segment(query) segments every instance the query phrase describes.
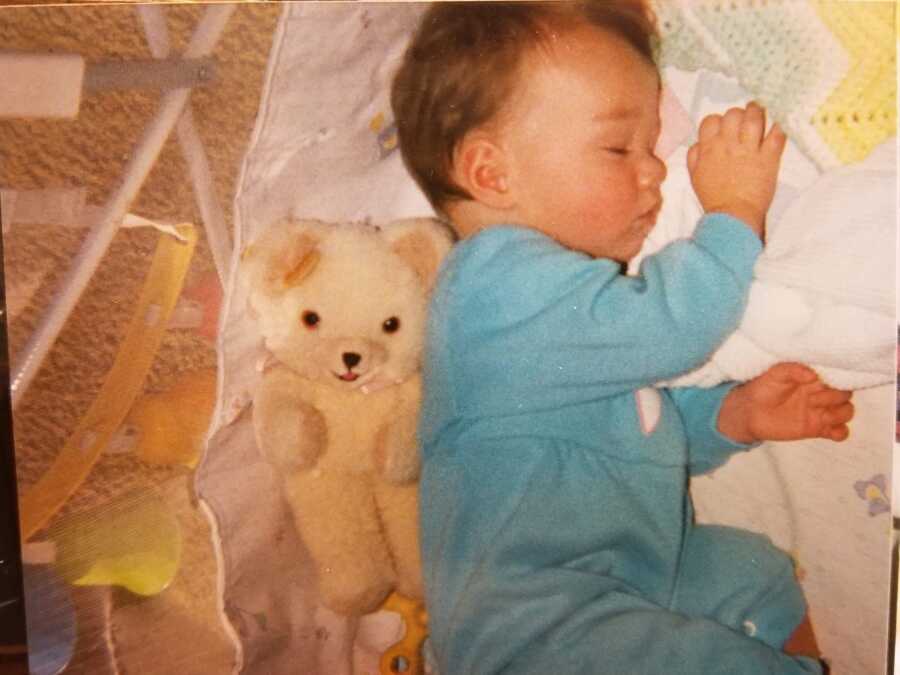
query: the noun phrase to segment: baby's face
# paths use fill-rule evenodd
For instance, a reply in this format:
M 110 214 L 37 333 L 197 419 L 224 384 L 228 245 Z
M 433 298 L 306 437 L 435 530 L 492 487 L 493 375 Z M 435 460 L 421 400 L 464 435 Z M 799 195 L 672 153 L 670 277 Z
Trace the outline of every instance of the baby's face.
M 665 176 L 665 165 L 653 154 L 659 133 L 659 80 L 657 71 L 624 40 L 604 31 L 588 27 L 561 34 L 550 50 L 540 50 L 527 56 L 517 93 L 506 112 L 500 133 L 507 157 L 510 184 L 515 186 L 517 201 L 516 215 L 522 224 L 540 230 L 566 246 L 590 255 L 625 262 L 636 255 L 656 220 L 661 204 L 660 186 Z

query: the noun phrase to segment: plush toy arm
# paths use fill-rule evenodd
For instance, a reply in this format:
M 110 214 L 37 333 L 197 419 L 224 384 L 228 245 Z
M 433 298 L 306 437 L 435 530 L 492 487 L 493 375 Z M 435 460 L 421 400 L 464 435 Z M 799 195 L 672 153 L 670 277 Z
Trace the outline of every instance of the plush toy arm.
M 420 467 L 416 437 L 416 418 L 405 415 L 382 428 L 376 441 L 375 458 L 375 463 L 378 473 L 388 482 L 396 485 L 411 483 L 418 479 Z
M 390 422 L 381 429 L 376 439 L 375 450 L 375 467 L 379 474 L 388 482 L 396 485 L 411 483 L 419 479 L 420 463 L 417 435 L 418 411 L 420 396 L 420 385 L 418 376 L 400 386 L 398 404 Z
M 274 368 L 264 375 L 254 399 L 253 423 L 257 444 L 264 457 L 278 468 L 290 470 L 305 470 L 313 467 L 324 450 L 328 438 L 324 417 L 304 396 L 302 380 L 283 368 Z

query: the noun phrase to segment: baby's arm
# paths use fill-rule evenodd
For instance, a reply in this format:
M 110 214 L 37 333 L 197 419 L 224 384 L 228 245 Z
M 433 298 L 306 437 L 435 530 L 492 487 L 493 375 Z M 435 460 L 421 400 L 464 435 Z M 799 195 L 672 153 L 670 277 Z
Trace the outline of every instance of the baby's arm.
M 705 211 L 727 213 L 745 222 L 760 238 L 764 239 L 765 217 L 773 198 L 781 156 L 785 147 L 786 137 L 776 123 L 766 135 L 765 130 L 766 122 L 764 109 L 751 102 L 745 109 L 732 108 L 723 115 L 710 115 L 701 122 L 698 141 L 688 152 L 688 166 L 695 191 Z
M 825 438 L 840 442 L 849 436 L 847 424 L 853 417 L 852 394 L 829 387 L 819 380 L 814 371 L 797 363 L 780 363 L 745 384 L 730 382 L 711 388 L 684 387 L 667 390 L 677 407 L 684 424 L 690 453 L 689 462 L 691 474 L 702 474 L 724 464 L 733 453 L 765 440 L 798 440 L 806 438 Z
M 692 240 L 678 240 L 643 261 L 639 277 L 623 276 L 617 264 L 569 251 L 541 234 L 521 228 L 491 228 L 473 244 L 461 243 L 447 285 L 454 290 L 433 303 L 433 318 L 446 324 L 441 330 L 443 344 L 452 345 L 450 371 L 493 409 L 522 404 L 518 412 L 527 412 L 529 403 L 545 409 L 653 385 L 699 367 L 739 324 L 755 262 L 761 250 L 760 240 L 740 221 L 723 213 L 705 216 Z

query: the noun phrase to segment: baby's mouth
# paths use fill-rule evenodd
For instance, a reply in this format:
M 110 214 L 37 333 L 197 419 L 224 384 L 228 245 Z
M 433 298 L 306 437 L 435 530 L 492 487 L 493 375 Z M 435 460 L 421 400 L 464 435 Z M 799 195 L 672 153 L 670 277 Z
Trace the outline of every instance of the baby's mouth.
M 661 204 L 657 204 L 657 205 L 646 211 L 637 218 L 637 223 L 645 228 L 650 229 L 655 225 L 661 210 Z

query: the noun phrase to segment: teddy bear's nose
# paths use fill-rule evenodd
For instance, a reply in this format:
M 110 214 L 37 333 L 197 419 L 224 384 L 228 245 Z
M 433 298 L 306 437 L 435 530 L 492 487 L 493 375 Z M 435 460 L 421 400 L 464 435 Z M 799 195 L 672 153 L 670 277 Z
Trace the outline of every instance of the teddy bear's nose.
M 358 353 L 352 352 L 346 352 L 342 354 L 342 359 L 347 368 L 352 368 L 357 365 L 361 361 L 361 357 Z

